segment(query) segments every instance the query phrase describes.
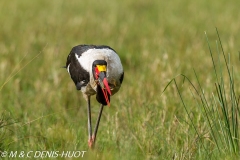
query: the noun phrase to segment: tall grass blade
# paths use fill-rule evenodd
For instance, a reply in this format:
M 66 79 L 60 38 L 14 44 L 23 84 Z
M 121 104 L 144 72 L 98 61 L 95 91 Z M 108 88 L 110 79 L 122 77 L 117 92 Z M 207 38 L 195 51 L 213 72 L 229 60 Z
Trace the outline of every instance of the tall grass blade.
M 193 127 L 201 143 L 200 143 L 202 147 L 203 147 L 206 152 L 207 152 L 207 149 L 205 147 L 201 137 L 195 125 L 196 124 L 194 124 L 189 112 L 188 111 L 187 107 L 180 92 L 180 91 L 176 82 L 176 81 L 175 77 L 173 80 L 176 87 L 177 91 L 182 103 L 187 114 L 189 119 L 190 119 L 191 123 L 191 124 Z M 185 75 L 184 77 L 189 80 Z

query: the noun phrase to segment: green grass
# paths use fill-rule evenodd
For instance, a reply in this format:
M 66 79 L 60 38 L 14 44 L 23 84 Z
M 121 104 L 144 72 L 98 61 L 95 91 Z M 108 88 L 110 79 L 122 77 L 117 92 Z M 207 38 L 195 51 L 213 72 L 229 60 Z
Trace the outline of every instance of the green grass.
M 43 0 L 38 2 L 27 0 L 19 1 L 15 0 L 10 1 L 2 0 L 0 4 L 0 19 L 1 23 L 0 34 L 0 151 L 66 151 L 87 150 L 84 159 L 237 159 L 239 155 L 239 112 L 238 108 L 239 82 L 239 46 L 239 2 L 232 2 L 212 0 L 194 1 L 134 1 L 124 0 L 118 3 L 110 0 L 94 1 L 71 1 L 55 0 L 49 1 Z M 87 108 L 81 92 L 77 91 L 66 70 L 60 67 L 65 66 L 66 58 L 72 47 L 79 44 L 104 44 L 109 45 L 117 51 L 122 61 L 125 72 L 125 77 L 121 90 L 111 98 L 111 107 L 105 107 L 98 134 L 96 149 L 92 151 L 88 150 L 87 141 Z M 98 112 L 99 106 L 92 96 L 93 123 Z M 221 45 L 215 28 L 217 26 L 221 39 Z M 175 77 L 175 83 L 168 83 Z M 223 47 L 226 59 L 222 56 Z M 208 39 L 204 36 L 206 30 Z M 181 73 L 185 78 L 180 78 Z
M 215 74 L 215 90 L 210 92 L 210 94 L 205 93 L 203 86 L 199 80 L 199 76 L 194 69 L 195 78 L 197 82 L 196 84 L 186 76 L 182 74 L 178 77 L 172 79 L 168 84 L 164 90 L 165 91 L 170 84 L 174 82 L 179 96 L 189 119 L 189 123 L 192 127 L 196 133 L 196 135 L 200 144 L 200 148 L 202 148 L 205 154 L 205 159 L 213 158 L 217 158 L 219 155 L 222 156 L 230 155 L 235 158 L 239 157 L 239 133 L 238 126 L 240 113 L 239 110 L 239 95 L 236 94 L 235 89 L 236 89 L 235 84 L 233 71 L 233 67 L 231 64 L 230 55 L 228 61 L 217 29 L 216 28 L 216 32 L 218 36 L 218 41 L 216 41 L 218 53 L 218 60 L 214 59 L 211 47 L 209 43 L 207 35 L 206 36 L 209 47 L 209 49 Z M 196 114 L 192 114 L 191 106 L 186 105 L 186 100 L 182 93 L 181 89 L 184 85 L 185 80 L 187 81 L 189 86 L 185 86 L 184 89 L 189 88 L 190 93 L 196 104 L 194 105 L 199 108 L 200 108 L 201 114 L 204 117 L 202 122 L 195 122 Z M 177 83 L 177 79 L 183 77 L 183 83 Z M 221 59 L 223 60 L 225 65 L 221 67 Z M 225 77 L 225 72 L 227 73 Z

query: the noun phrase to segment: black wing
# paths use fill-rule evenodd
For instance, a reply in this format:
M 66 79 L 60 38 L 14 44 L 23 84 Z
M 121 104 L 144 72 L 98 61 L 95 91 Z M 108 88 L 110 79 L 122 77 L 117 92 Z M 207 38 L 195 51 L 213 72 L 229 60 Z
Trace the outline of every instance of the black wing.
M 76 86 L 77 90 L 79 90 L 82 88 L 80 87 L 86 86 L 89 82 L 89 72 L 84 69 L 80 64 L 77 59 L 75 55 L 76 53 L 79 56 L 84 52 L 86 51 L 85 47 L 76 46 L 75 48 L 74 46 L 67 58 L 66 67 L 66 68 L 69 67 L 69 73 L 72 79 Z

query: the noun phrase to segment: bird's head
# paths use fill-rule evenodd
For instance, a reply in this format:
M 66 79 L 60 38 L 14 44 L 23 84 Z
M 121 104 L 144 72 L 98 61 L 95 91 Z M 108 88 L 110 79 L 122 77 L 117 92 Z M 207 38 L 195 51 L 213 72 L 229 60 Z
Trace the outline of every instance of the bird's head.
M 95 81 L 97 85 L 97 95 L 96 97 L 99 103 L 110 106 L 110 98 L 111 92 L 110 88 L 108 84 L 108 81 L 106 77 L 107 67 L 107 62 L 103 60 L 97 60 L 93 62 L 92 71 L 94 78 Z

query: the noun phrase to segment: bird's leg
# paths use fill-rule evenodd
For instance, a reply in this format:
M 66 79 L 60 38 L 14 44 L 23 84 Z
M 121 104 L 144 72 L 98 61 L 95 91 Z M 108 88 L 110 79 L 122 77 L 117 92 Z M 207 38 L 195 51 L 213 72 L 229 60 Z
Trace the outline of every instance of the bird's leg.
M 94 146 L 96 139 L 98 128 L 100 121 L 102 113 L 104 106 L 105 105 L 101 105 L 98 116 L 96 124 L 93 135 L 92 136 L 93 146 Z
M 88 135 L 89 133 L 88 138 L 88 144 L 91 149 L 93 145 L 92 133 L 92 129 L 91 118 L 91 111 L 90 100 L 90 96 L 87 96 L 88 110 Z

